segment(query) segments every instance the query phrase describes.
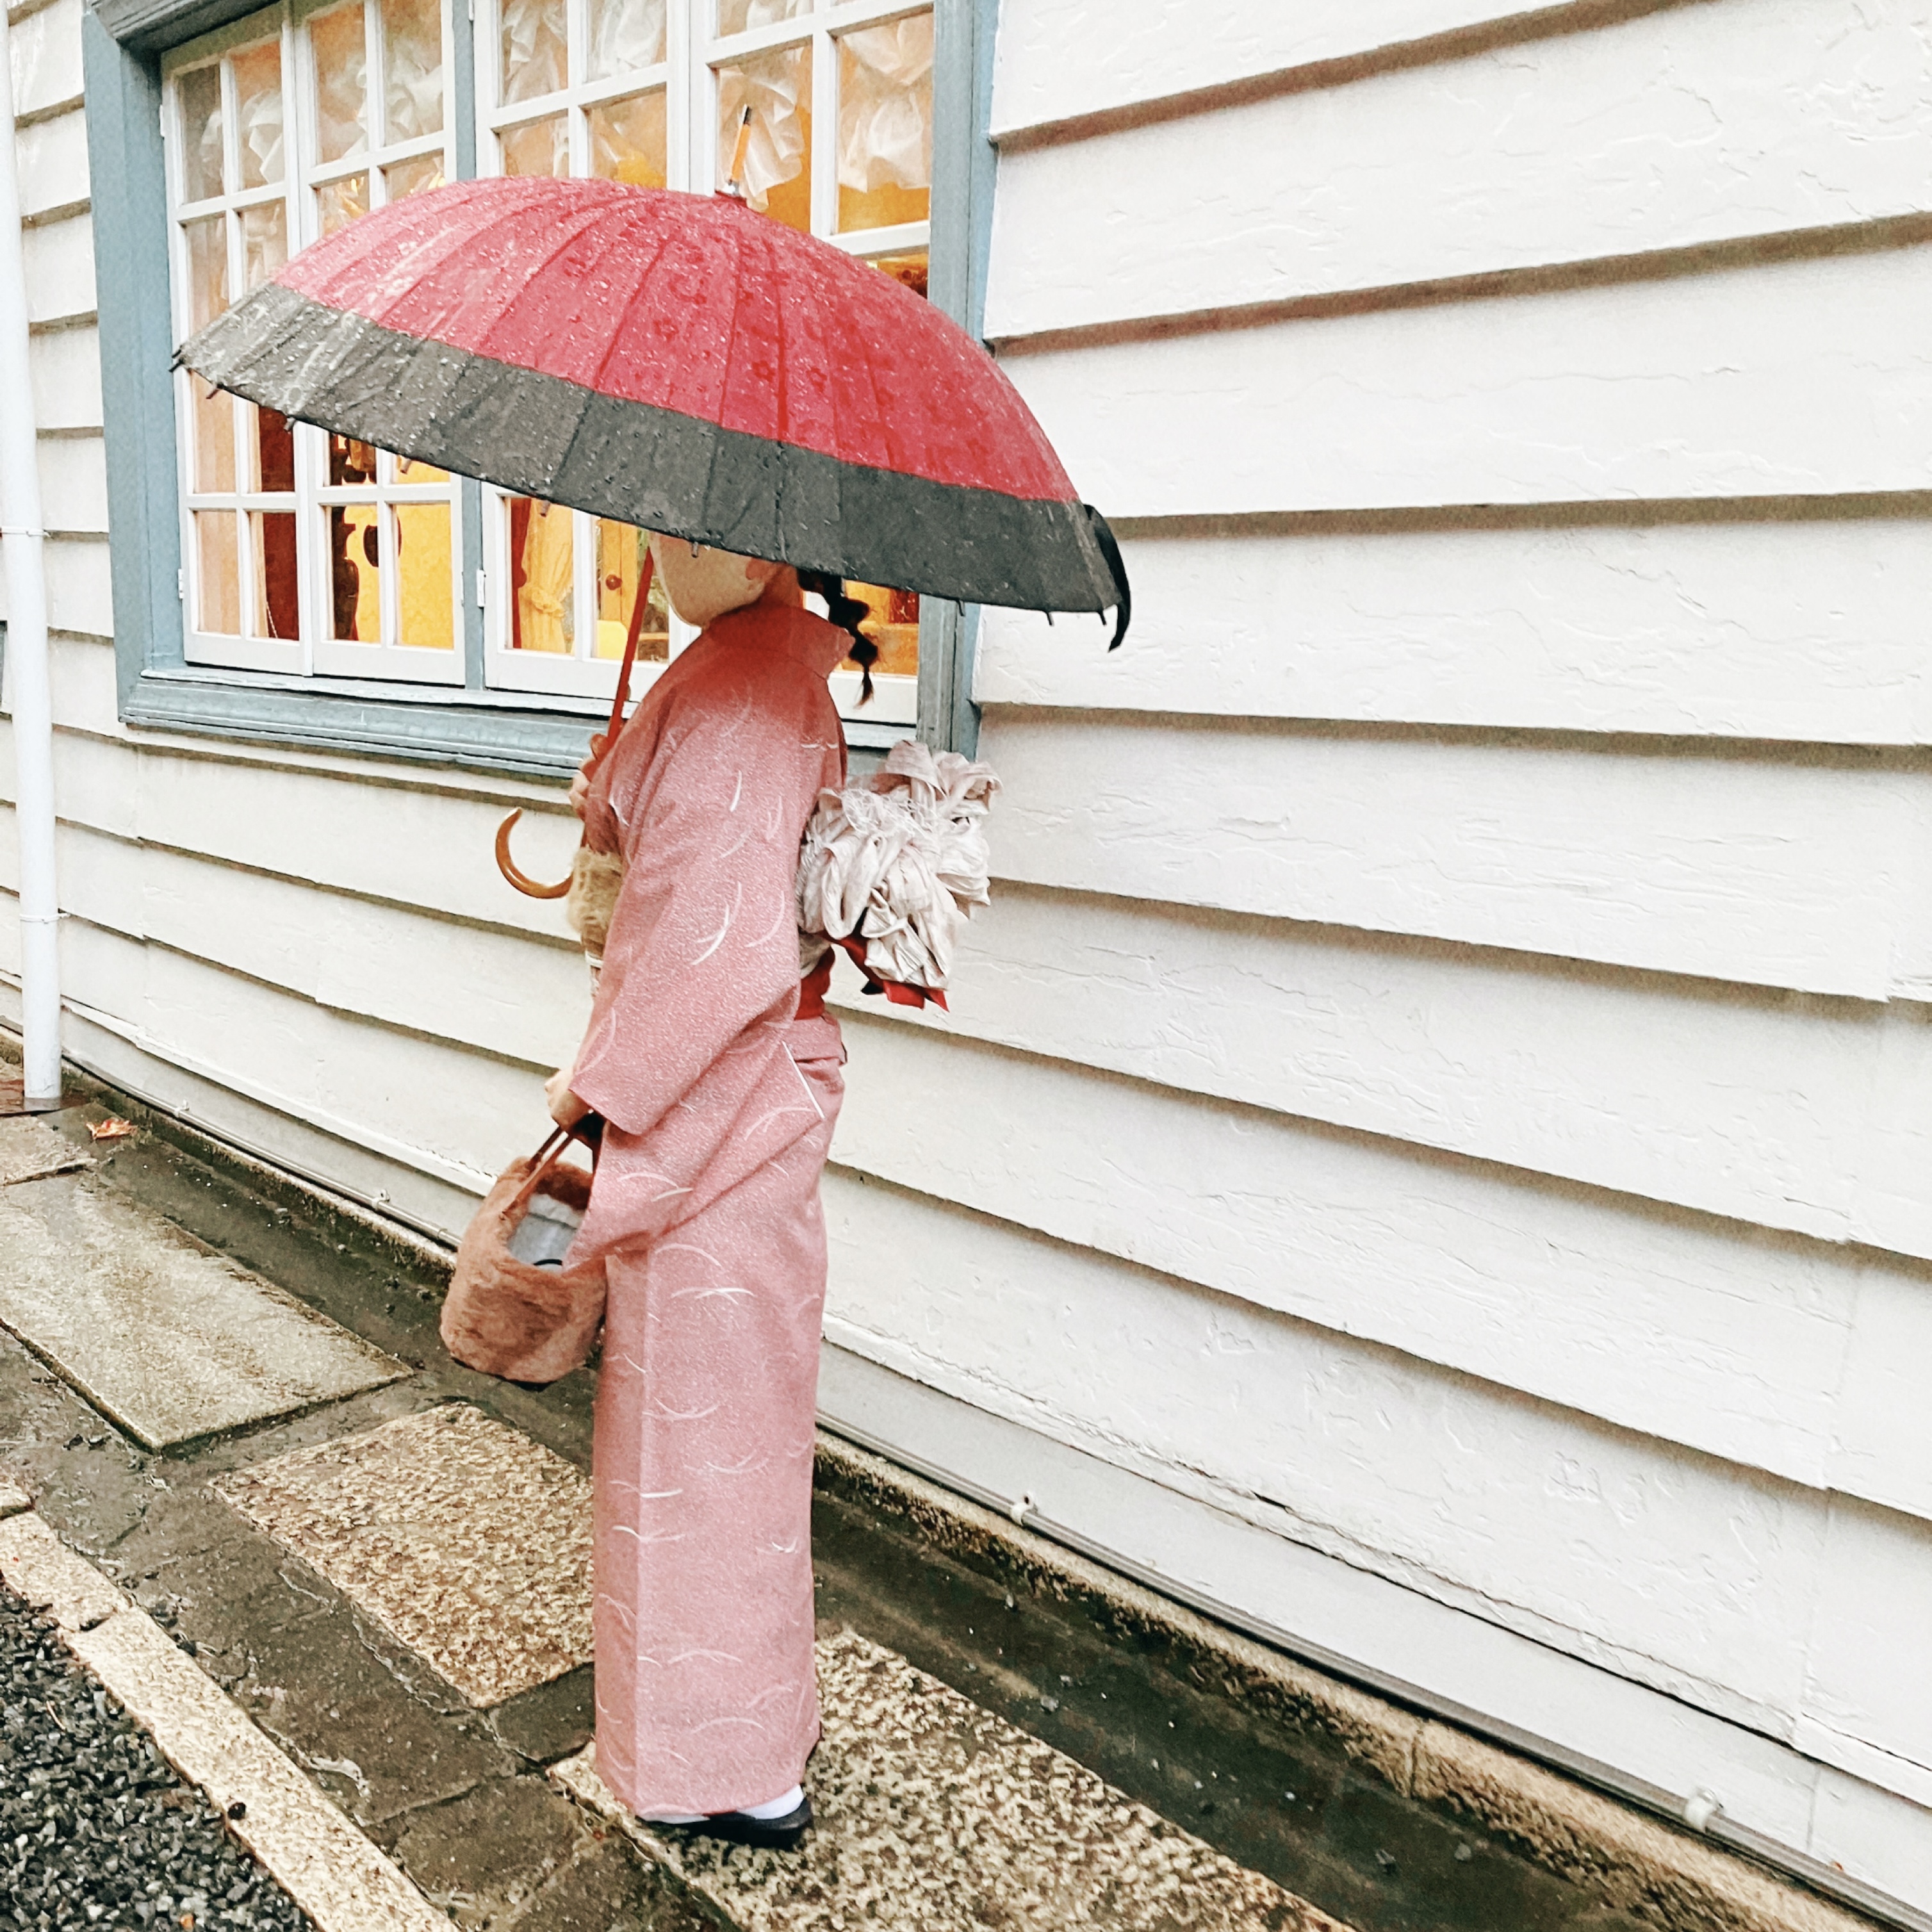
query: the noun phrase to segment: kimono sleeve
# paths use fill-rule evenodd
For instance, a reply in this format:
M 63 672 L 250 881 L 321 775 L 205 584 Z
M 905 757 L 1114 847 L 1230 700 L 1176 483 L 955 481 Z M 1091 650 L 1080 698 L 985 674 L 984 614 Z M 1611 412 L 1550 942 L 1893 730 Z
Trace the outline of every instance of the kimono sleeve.
M 605 949 L 598 994 L 572 1078 L 572 1090 L 623 1132 L 643 1134 L 689 1094 L 709 1069 L 728 1057 L 774 1054 L 796 1010 L 799 979 L 794 891 L 800 838 L 821 781 L 824 754 L 807 692 L 786 677 L 758 679 L 722 700 L 694 698 L 667 719 L 626 838 L 626 874 Z

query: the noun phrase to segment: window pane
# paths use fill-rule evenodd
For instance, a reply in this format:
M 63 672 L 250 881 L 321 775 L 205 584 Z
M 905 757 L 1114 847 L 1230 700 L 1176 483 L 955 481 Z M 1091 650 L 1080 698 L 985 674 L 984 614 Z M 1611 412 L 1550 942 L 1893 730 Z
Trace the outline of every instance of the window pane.
M 717 0 L 717 31 L 721 35 L 736 33 L 803 15 L 811 11 L 812 0 Z
M 441 132 L 444 124 L 442 23 L 439 0 L 382 0 L 381 14 L 383 36 L 386 140 L 394 142 Z
M 574 649 L 572 514 L 563 508 L 526 497 L 511 497 L 506 500 L 512 572 L 511 649 L 568 655 Z
M 198 627 L 206 632 L 238 636 L 238 559 L 236 518 L 233 512 L 201 511 L 194 513 L 198 567 Z
M 598 548 L 598 622 L 595 655 L 600 658 L 621 661 L 648 550 L 648 533 L 632 526 L 600 518 L 595 525 Z M 668 609 L 662 586 L 653 579 L 639 638 L 638 662 L 663 663 L 669 658 L 669 627 Z
M 872 265 L 924 298 L 928 296 L 928 251 L 923 249 L 873 258 Z
M 328 439 L 328 482 L 334 487 L 364 485 L 374 482 L 376 473 L 376 452 L 368 443 L 332 434 Z
M 506 104 L 535 98 L 563 88 L 566 80 L 566 11 L 564 0 L 502 0 L 500 45 L 500 99 Z
M 854 31 L 839 39 L 838 226 L 842 230 L 864 230 L 928 219 L 930 211 L 934 25 L 928 12 L 886 25 Z
M 183 224 L 188 253 L 192 326 L 198 330 L 229 306 L 226 218 L 219 215 Z
M 251 608 L 251 634 L 261 638 L 296 640 L 300 637 L 296 555 L 296 518 L 294 512 L 250 512 L 254 579 Z
M 193 488 L 199 493 L 229 493 L 235 488 L 236 470 L 233 428 L 234 398 L 225 391 L 211 390 L 200 378 L 190 376 L 189 381 L 193 398 Z
M 224 192 L 223 146 L 224 126 L 219 65 L 210 65 L 183 72 L 178 80 L 178 93 L 182 135 L 182 168 L 184 200 L 191 202 L 217 196 Z
M 367 53 L 364 10 L 358 3 L 315 16 L 308 25 L 316 76 L 316 116 L 320 158 L 324 163 L 362 154 L 367 148 Z
M 316 190 L 320 232 L 323 236 L 334 232 L 368 211 L 369 194 L 368 176 L 359 172 L 324 185 Z
M 372 503 L 332 507 L 328 512 L 330 556 L 331 635 L 338 640 L 380 641 L 380 508 Z
M 241 188 L 248 189 L 280 182 L 284 173 L 284 118 L 280 43 L 272 42 L 236 56 L 232 62 Z
M 393 511 L 393 530 L 399 586 L 400 644 L 406 647 L 451 650 L 454 642 L 450 509 L 446 504 L 399 506 Z
M 418 192 L 439 187 L 445 184 L 442 154 L 434 153 L 390 166 L 383 171 L 386 199 L 393 202 Z
M 265 493 L 292 492 L 295 488 L 292 434 L 287 418 L 272 410 L 242 405 L 252 418 L 254 472 L 246 487 Z
M 285 202 L 278 199 L 273 202 L 248 207 L 240 212 L 245 287 L 250 290 L 268 281 L 284 265 L 287 256 Z
M 666 0 L 590 0 L 590 39 L 587 77 L 595 81 L 656 64 L 666 58 Z
M 752 116 L 742 183 L 752 206 L 805 232 L 811 232 L 811 147 L 812 51 L 809 44 L 759 54 L 717 69 L 718 101 L 718 187 L 727 186 L 745 111 L 748 107 Z
M 916 593 L 854 582 L 846 586 L 849 594 L 866 602 L 872 614 L 860 622 L 860 632 L 879 646 L 880 656 L 874 668 L 877 673 L 916 676 L 918 664 L 919 598 Z
M 501 136 L 504 172 L 513 176 L 566 176 L 568 172 L 566 118 L 560 114 L 504 130 Z
M 592 174 L 638 185 L 660 188 L 666 185 L 668 140 L 665 95 L 661 89 L 594 106 L 588 112 Z
M 450 480 L 449 472 L 426 463 L 405 458 L 394 459 L 394 482 L 414 486 L 447 484 Z

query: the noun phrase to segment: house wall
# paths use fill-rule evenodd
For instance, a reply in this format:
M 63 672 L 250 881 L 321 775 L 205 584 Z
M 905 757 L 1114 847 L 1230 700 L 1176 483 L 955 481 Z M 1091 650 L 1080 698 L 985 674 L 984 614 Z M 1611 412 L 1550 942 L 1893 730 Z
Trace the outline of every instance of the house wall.
M 1681 1793 L 1708 1786 L 1738 1822 L 1932 1907 L 1932 1439 L 1922 1393 L 1932 1342 L 1932 377 L 1922 320 L 1932 276 L 1932 16 L 1922 2 L 1722 0 L 1498 14 L 1495 0 L 1006 2 L 993 110 L 1001 153 L 985 327 L 1086 494 L 1115 518 L 1137 591 L 1134 633 L 1111 658 L 1097 623 L 986 613 L 978 640 L 982 752 L 1002 773 L 994 904 L 974 925 L 948 1022 L 849 1003 L 850 1093 L 826 1187 L 834 1242 L 825 1406 L 844 1425 L 995 1490 L 1245 1615 Z M 524 803 L 526 868 L 560 869 L 573 834 L 555 789 L 450 770 L 124 730 L 116 720 L 76 0 L 12 15 L 49 522 L 69 1047 L 83 1061 L 273 1156 L 442 1229 L 544 1126 L 537 1076 L 571 1052 L 586 1004 L 583 970 L 554 911 L 511 894 L 489 856 L 496 819 Z

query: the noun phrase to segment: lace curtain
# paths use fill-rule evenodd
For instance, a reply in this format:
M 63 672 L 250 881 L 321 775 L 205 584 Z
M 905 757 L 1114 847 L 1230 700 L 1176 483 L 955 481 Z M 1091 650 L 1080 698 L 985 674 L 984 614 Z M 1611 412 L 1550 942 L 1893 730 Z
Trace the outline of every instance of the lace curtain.
M 666 0 L 602 0 L 591 8 L 589 70 L 592 79 L 604 79 L 652 66 L 664 59 L 666 43 Z
M 842 54 L 838 179 L 841 186 L 866 194 L 890 187 L 918 190 L 931 185 L 932 73 L 934 56 L 934 18 L 929 13 L 847 34 L 839 42 Z

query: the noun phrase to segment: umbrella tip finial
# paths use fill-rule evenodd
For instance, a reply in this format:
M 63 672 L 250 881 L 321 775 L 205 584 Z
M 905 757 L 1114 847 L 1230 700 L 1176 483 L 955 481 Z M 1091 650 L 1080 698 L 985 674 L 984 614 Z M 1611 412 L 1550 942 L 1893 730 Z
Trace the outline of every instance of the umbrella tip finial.
M 753 112 L 752 105 L 748 102 L 742 110 L 732 159 L 724 191 L 729 197 L 743 202 L 748 199 L 743 178 L 751 134 Z
M 1112 577 L 1116 614 L 1114 632 L 1108 647 L 1109 652 L 1118 647 L 1126 634 L 1131 620 L 1132 599 L 1131 587 L 1116 538 L 1103 515 L 1090 504 L 1083 504 L 1090 529 Z

